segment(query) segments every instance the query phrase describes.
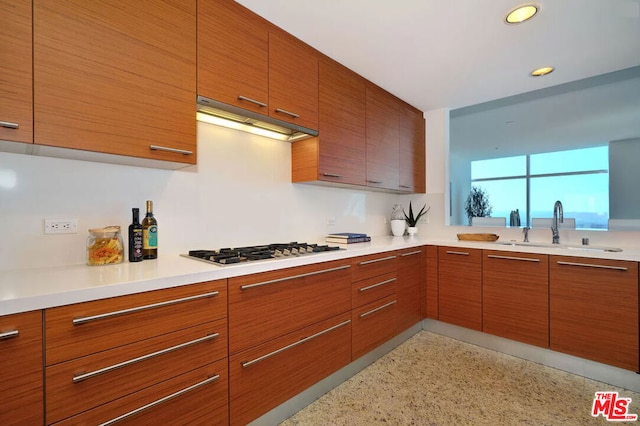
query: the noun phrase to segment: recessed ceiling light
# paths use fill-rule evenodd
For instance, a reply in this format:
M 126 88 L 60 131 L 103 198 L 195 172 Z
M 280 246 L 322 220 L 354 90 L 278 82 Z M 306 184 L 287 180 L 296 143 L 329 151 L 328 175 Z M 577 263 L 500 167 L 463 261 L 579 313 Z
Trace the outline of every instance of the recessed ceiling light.
M 553 67 L 541 67 L 543 68 L 539 68 L 531 72 L 531 76 L 537 77 L 546 75 L 554 71 L 555 68 Z
M 506 15 L 505 20 L 506 24 L 516 24 L 521 23 L 530 19 L 537 14 L 538 10 L 538 6 L 534 5 L 524 5 L 516 8 L 511 11 Z

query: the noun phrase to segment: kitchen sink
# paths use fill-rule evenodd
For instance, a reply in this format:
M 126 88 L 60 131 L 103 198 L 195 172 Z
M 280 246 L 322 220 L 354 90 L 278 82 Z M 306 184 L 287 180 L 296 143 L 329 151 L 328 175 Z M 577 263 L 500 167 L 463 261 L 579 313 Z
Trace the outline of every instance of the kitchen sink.
M 624 251 L 620 248 L 583 245 L 550 244 L 548 243 L 536 243 L 524 242 L 510 241 L 506 242 L 505 241 L 501 242 L 496 242 L 495 244 L 507 246 L 535 247 L 547 248 L 577 250 L 578 251 L 588 251 L 611 252 L 620 252 Z

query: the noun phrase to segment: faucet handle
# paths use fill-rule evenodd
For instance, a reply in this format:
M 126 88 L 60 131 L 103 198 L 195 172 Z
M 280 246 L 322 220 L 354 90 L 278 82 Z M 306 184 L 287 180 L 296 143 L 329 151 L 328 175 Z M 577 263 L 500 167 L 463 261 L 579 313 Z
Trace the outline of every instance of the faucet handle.
M 523 242 L 529 242 L 528 236 L 530 228 L 528 227 L 523 227 L 523 231 L 524 237 Z

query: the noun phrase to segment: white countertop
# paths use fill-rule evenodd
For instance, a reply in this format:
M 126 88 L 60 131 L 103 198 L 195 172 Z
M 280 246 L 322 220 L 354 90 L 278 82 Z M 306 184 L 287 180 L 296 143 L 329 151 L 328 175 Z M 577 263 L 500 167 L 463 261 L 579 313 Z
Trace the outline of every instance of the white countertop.
M 218 266 L 182 257 L 177 254 L 162 254 L 159 259 L 133 263 L 125 262 L 115 265 L 94 266 L 78 265 L 31 269 L 21 269 L 0 271 L 0 315 L 22 312 L 111 297 L 118 296 L 200 282 L 341 259 L 424 245 L 437 245 L 508 251 L 563 255 L 618 260 L 640 261 L 640 249 L 625 249 L 621 252 L 611 252 L 569 249 L 561 247 L 517 246 L 503 245 L 490 242 L 474 242 L 418 237 L 374 237 L 371 242 L 340 246 L 346 250 L 312 254 L 284 259 L 248 262 L 224 266 Z

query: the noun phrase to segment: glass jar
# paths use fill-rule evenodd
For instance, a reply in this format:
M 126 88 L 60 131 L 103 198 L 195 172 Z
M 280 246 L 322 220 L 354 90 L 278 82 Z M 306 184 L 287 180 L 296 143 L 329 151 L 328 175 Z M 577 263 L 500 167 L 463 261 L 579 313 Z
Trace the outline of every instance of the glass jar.
M 94 229 L 89 229 L 89 236 L 87 239 L 87 265 L 96 265 L 117 264 L 122 262 L 124 257 L 124 247 L 123 240 L 121 235 L 120 226 L 107 226 L 109 227 Z

